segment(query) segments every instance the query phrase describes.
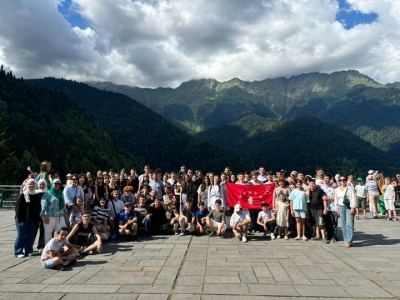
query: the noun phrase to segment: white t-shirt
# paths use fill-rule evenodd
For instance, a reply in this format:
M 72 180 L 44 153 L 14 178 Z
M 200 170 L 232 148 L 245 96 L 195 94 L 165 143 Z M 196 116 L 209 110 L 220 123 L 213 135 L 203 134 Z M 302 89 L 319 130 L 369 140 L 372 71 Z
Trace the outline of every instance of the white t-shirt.
M 52 251 L 58 252 L 60 250 L 66 245 L 70 244 L 68 240 L 65 240 L 61 242 L 58 241 L 57 238 L 52 238 L 46 245 L 42 252 L 41 257 L 41 261 L 48 259 L 49 255 L 49 252 Z
M 384 200 L 393 200 L 393 198 L 394 188 L 392 184 L 388 184 L 386 189 L 385 192 L 384 196 Z
M 271 218 L 272 216 L 272 211 L 268 210 L 267 212 L 261 211 L 259 213 L 257 219 L 261 219 L 261 222 L 264 223 L 265 221 L 266 220 Z
M 239 223 L 240 222 L 246 219 L 250 219 L 248 212 L 244 211 L 243 210 L 241 215 L 238 215 L 235 211 L 232 215 L 230 221 L 230 225 L 232 226 Z

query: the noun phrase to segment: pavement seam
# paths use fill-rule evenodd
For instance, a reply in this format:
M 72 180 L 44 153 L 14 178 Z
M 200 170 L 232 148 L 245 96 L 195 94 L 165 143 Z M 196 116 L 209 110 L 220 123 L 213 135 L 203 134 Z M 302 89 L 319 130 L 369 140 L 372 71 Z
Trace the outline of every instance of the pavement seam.
M 190 235 L 190 239 L 188 244 L 183 258 L 179 268 L 176 276 L 169 294 L 167 300 L 171 300 L 175 290 L 177 283 L 179 277 L 185 261 L 193 238 L 193 235 Z M 172 254 L 173 250 L 170 252 L 170 256 Z

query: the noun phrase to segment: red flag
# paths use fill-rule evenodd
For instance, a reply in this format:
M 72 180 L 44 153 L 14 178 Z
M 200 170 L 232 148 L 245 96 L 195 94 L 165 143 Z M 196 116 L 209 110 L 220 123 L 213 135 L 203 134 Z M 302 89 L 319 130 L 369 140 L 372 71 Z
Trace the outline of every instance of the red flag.
M 266 202 L 271 210 L 273 207 L 273 197 L 276 185 L 274 184 L 252 185 L 244 185 L 229 183 L 227 183 L 227 189 L 228 205 L 233 208 L 235 204 L 239 203 L 243 208 L 248 209 L 261 209 L 262 202 Z

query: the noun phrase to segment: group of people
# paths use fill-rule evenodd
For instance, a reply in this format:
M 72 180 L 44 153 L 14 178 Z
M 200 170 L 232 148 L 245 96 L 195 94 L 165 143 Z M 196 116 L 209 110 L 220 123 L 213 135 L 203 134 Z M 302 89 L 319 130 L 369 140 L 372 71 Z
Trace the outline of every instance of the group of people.
M 397 221 L 395 206 L 399 191 L 397 185 L 400 173 L 393 179 L 385 177 L 377 171 L 370 170 L 365 180 L 358 178 L 356 184 L 352 175 L 346 176 L 325 174 L 322 169 L 317 169 L 314 177 L 293 170 L 288 177 L 285 170 L 279 170 L 274 174 L 263 167 L 248 173 L 233 174 L 228 167 L 220 174 L 208 173 L 204 175 L 200 170 L 193 171 L 182 165 L 179 171 L 162 174 L 159 169 L 151 170 L 147 164 L 140 176 L 133 167 L 128 174 L 123 170 L 98 171 L 94 176 L 89 172 L 82 174 L 67 174 L 67 180 L 63 184 L 59 172 L 53 171 L 49 162 L 43 161 L 39 173 L 32 172 L 21 186 L 21 193 L 16 204 L 15 222 L 17 230 L 14 253 L 16 257 L 32 256 L 34 252 L 33 245 L 36 237 L 39 232 L 37 248 L 41 254 L 42 265 L 46 268 L 63 267 L 74 262 L 80 256 L 102 251 L 102 241 L 118 238 L 137 241 L 139 235 L 164 234 L 186 235 L 191 234 L 224 236 L 227 230 L 232 230 L 236 238 L 246 243 L 249 235 L 262 232 L 264 237 L 303 240 L 313 239 L 329 243 L 337 242 L 338 217 L 341 217 L 344 247 L 351 247 L 353 242 L 354 218 L 359 219 L 359 208 L 363 209 L 363 218 L 367 220 L 366 207 L 368 202 L 372 218 L 378 218 L 377 206 L 380 193 L 384 195 L 389 220 Z M 229 207 L 226 188 L 227 183 L 247 185 L 274 185 L 273 203 L 261 203 L 259 209 L 245 209 L 238 203 Z

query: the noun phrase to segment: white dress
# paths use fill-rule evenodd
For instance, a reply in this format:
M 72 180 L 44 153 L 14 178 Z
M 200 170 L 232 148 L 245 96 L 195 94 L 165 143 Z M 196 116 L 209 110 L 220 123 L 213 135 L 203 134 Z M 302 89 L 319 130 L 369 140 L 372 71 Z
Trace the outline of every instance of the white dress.
M 279 201 L 278 205 L 277 220 L 277 226 L 284 227 L 288 227 L 288 220 L 286 219 L 287 215 L 287 209 L 289 205 L 288 203 L 283 202 Z

